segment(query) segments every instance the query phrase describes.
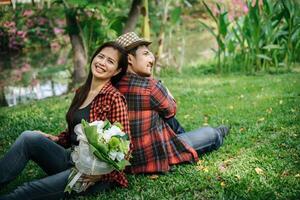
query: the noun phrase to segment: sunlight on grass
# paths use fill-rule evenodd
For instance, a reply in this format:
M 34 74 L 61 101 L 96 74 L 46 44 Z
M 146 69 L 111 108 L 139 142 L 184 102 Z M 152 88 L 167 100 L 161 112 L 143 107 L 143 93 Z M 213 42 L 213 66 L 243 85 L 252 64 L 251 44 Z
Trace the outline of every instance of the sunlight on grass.
M 200 163 L 175 166 L 170 173 L 160 174 L 156 177 L 140 175 L 128 175 L 130 185 L 128 189 L 119 189 L 84 198 L 89 200 L 102 199 L 249 199 L 294 199 L 300 196 L 300 144 L 299 124 L 300 116 L 300 100 L 299 96 L 300 76 L 296 73 L 291 73 L 276 75 L 262 75 L 258 76 L 232 75 L 221 77 L 214 75 L 199 75 L 191 72 L 161 77 L 175 97 L 178 105 L 177 118 L 188 131 L 208 124 L 214 126 L 221 124 L 228 124 L 232 126 L 230 135 L 226 139 L 223 146 L 219 150 L 200 156 Z M 0 143 L 2 155 L 22 131 L 29 129 L 33 130 L 37 129 L 56 134 L 65 129 L 65 113 L 71 100 L 72 94 L 66 96 L 51 98 L 45 100 L 9 108 L 0 108 Z M 31 164 L 22 174 L 19 178 L 9 185 L 4 191 L 8 191 L 25 181 L 44 176 L 43 172 L 35 165 Z

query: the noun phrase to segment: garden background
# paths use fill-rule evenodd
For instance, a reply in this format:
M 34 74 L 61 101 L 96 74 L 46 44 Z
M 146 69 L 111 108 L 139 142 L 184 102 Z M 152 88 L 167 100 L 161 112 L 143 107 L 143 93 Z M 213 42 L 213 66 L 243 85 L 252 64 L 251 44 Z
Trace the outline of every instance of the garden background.
M 133 31 L 152 41 L 151 49 L 155 54 L 157 61 L 153 71 L 155 77 L 162 80 L 172 93 L 177 101 L 178 111 L 176 116 L 185 128 L 189 130 L 208 125 L 230 124 L 232 128 L 222 147 L 218 150 L 200 157 L 200 162 L 193 164 L 175 166 L 170 173 L 154 175 L 128 175 L 130 184 L 128 189 L 118 189 L 75 199 L 300 199 L 300 193 L 300 77 L 300 3 L 296 0 L 206 0 L 163 0 L 159 1 L 137 0 L 99 0 L 15 1 L 11 2 L 2 0 L 0 6 L 0 156 L 4 154 L 20 133 L 26 130 L 41 130 L 48 133 L 57 134 L 66 128 L 65 115 L 72 98 L 74 90 L 85 79 L 89 65 L 89 59 L 95 49 L 105 41 L 112 40 L 124 32 Z M 8 192 L 25 182 L 45 176 L 44 172 L 31 161 L 21 175 L 8 185 L 1 189 L 1 194 Z

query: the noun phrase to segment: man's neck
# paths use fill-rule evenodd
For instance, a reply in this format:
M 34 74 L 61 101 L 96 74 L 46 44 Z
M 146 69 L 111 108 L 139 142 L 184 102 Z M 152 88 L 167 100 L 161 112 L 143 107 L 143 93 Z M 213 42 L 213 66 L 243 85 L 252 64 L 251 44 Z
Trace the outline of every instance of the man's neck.
M 132 69 L 131 65 L 129 65 L 127 71 L 128 72 L 134 74 L 138 74 Z

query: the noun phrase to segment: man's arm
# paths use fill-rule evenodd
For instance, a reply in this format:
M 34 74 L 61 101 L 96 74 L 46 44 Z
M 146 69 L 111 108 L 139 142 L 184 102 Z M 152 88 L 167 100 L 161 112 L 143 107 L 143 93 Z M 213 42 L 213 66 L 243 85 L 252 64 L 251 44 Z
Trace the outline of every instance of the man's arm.
M 176 113 L 176 103 L 173 98 L 168 92 L 168 90 L 164 87 L 160 81 L 154 81 L 152 86 L 151 89 L 151 97 L 150 99 L 151 109 L 156 110 L 161 117 L 165 119 L 167 119 L 174 116 Z

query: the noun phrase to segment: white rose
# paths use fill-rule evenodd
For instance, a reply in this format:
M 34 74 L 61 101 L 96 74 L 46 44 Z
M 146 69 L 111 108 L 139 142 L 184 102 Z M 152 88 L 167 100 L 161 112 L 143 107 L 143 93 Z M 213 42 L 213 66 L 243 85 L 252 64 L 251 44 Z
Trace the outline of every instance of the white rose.
M 91 126 L 97 126 L 97 131 L 102 138 L 103 131 L 104 123 L 103 121 L 95 121 L 91 123 L 88 124 Z
M 113 137 L 114 136 L 116 135 L 123 136 L 126 134 L 123 132 L 122 131 L 119 127 L 118 127 L 114 125 L 107 131 L 110 131 Z
M 112 136 L 111 132 L 110 132 L 107 130 L 105 130 L 102 136 L 107 144 L 110 140 Z
M 117 152 L 116 159 L 119 161 L 123 160 L 125 156 L 125 154 L 121 152 Z
M 112 152 L 109 152 L 109 157 L 113 160 L 115 160 L 118 152 L 114 151 L 110 151 Z

